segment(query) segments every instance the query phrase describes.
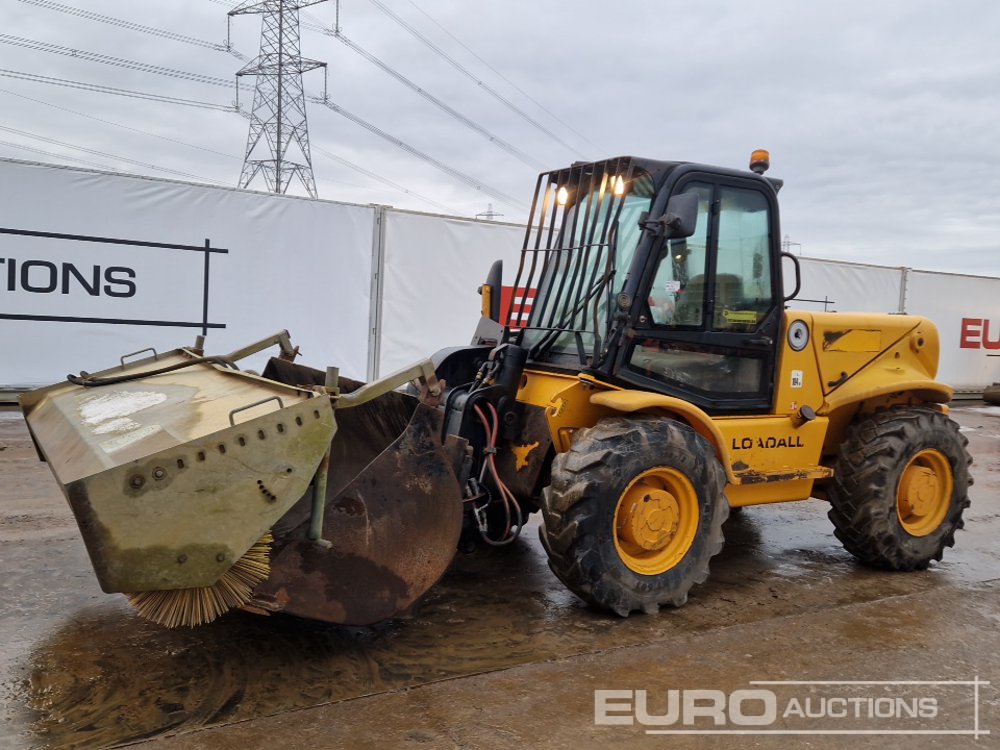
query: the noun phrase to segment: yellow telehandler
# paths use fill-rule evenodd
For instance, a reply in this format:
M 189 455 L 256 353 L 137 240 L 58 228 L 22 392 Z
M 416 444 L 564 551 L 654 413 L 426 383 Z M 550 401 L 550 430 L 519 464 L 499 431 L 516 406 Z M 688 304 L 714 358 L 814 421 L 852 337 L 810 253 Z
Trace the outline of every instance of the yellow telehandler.
M 754 152 L 749 171 L 627 157 L 577 164 L 539 176 L 515 282 L 504 288 L 499 261 L 481 288 L 483 314 L 471 345 L 444 350 L 409 369 L 367 385 L 295 363 L 295 351 L 285 333 L 225 356 L 204 356 L 203 344 L 136 360 L 23 395 L 22 407 L 40 455 L 49 462 L 72 507 L 103 590 L 127 593 L 142 615 L 168 626 L 201 624 L 234 607 L 356 625 L 382 621 L 408 609 L 444 572 L 457 550 L 512 543 L 533 511 L 542 511 L 541 537 L 553 572 L 584 601 L 622 616 L 683 604 L 723 545 L 723 524 L 733 507 L 825 497 L 836 536 L 864 564 L 891 570 L 924 569 L 955 541 L 972 482 L 965 439 L 947 413 L 952 388 L 936 381 L 939 335 L 931 321 L 916 316 L 804 312 L 787 308 L 800 288 L 798 260 L 781 252 L 777 199 L 780 181 L 765 177 L 767 152 Z M 282 350 L 259 376 L 239 369 L 236 361 L 273 343 Z M 787 295 L 782 264 L 795 273 Z

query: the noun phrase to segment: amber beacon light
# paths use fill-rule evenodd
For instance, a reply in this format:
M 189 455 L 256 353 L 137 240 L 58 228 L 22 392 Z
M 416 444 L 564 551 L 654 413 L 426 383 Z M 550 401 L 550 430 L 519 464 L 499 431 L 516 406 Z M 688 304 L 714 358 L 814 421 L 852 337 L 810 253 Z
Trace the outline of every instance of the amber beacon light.
M 750 170 L 757 174 L 762 174 L 768 170 L 770 166 L 770 156 L 768 151 L 763 149 L 757 149 L 752 152 L 749 166 Z

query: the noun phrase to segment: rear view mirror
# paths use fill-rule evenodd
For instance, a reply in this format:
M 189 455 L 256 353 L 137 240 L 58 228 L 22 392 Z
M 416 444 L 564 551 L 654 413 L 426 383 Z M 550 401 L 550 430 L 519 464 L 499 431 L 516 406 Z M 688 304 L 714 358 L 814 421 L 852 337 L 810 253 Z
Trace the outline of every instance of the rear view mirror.
M 698 195 L 693 192 L 676 194 L 670 197 L 666 212 L 658 221 L 662 225 L 664 236 L 669 239 L 690 237 L 696 232 L 698 213 Z
M 498 259 L 491 265 L 485 284 L 481 285 L 478 290 L 482 298 L 482 316 L 500 323 L 501 311 L 501 297 L 503 265 L 502 259 Z
M 784 267 L 784 259 L 788 259 L 793 263 L 795 279 L 795 284 L 794 289 L 791 294 L 784 295 L 783 301 L 786 302 L 795 298 L 799 293 L 801 289 L 802 278 L 801 273 L 801 266 L 798 258 L 790 253 L 782 251 L 781 254 L 782 264 Z M 784 277 L 784 273 L 781 275 Z

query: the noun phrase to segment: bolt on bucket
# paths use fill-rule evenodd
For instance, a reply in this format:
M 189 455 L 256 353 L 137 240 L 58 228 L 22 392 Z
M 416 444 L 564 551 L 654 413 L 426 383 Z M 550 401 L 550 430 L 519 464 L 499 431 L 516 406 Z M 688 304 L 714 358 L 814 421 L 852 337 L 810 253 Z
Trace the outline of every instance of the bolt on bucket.
M 321 515 L 316 513 L 316 496 L 313 492 L 300 500 L 273 528 L 275 540 L 270 577 L 256 589 L 251 606 L 342 624 L 363 625 L 381 621 L 408 610 L 442 575 L 454 556 L 462 525 L 462 497 L 455 469 L 465 457 L 465 441 L 454 437 L 441 444 L 443 413 L 427 387 L 419 397 L 387 389 L 389 385 L 411 381 L 416 369 L 370 384 L 339 378 L 340 395 L 334 399 L 338 429 L 331 445 Z M 321 383 L 325 377 L 323 372 L 273 358 L 263 374 L 282 383 Z M 423 371 L 433 379 L 433 368 L 425 361 Z M 367 391 L 381 394 L 370 399 Z M 321 477 L 314 489 L 324 484 Z

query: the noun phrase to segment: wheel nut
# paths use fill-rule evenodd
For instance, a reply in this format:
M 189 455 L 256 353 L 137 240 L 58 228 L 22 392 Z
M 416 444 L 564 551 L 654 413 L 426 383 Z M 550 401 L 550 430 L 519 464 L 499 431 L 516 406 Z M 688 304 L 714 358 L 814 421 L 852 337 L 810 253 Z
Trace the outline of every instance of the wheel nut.
M 166 475 L 165 469 L 161 467 L 156 467 L 152 472 L 154 479 L 159 480 L 163 479 Z
M 145 481 L 144 477 L 140 475 L 134 475 L 130 480 L 130 485 L 135 489 L 139 489 L 144 485 Z

